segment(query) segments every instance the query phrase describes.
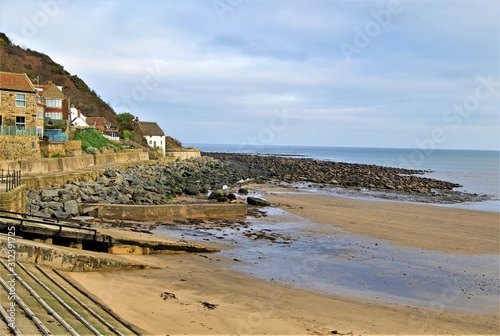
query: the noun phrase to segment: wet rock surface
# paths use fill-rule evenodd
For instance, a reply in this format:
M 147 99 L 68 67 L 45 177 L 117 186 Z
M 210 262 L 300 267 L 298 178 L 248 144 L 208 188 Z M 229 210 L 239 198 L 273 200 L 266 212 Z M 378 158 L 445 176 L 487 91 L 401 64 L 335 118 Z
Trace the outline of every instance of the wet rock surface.
M 109 168 L 94 181 L 73 182 L 40 191 L 28 191 L 27 196 L 27 213 L 48 217 L 68 218 L 79 215 L 77 206 L 82 203 L 95 203 L 141 205 L 158 205 L 173 202 L 181 196 L 193 197 L 200 201 L 225 202 L 238 202 L 236 195 L 229 192 L 228 188 L 234 188 L 242 196 L 248 194 L 248 189 L 241 187 L 246 183 L 279 183 L 288 185 L 322 189 L 335 188 L 348 192 L 371 191 L 379 193 L 375 197 L 397 199 L 404 194 L 410 201 L 441 203 L 452 203 L 487 200 L 487 196 L 463 193 L 452 190 L 461 186 L 457 184 L 418 176 L 426 172 L 419 170 L 410 170 L 372 165 L 354 164 L 298 158 L 220 153 L 204 153 L 204 157 L 166 164 L 132 166 L 124 170 Z

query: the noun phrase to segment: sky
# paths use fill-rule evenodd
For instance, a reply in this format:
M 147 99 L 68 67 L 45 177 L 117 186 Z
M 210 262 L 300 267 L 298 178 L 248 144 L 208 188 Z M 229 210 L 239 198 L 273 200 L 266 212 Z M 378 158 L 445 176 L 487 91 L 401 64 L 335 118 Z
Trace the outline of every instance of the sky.
M 119 113 L 129 112 L 145 121 L 156 121 L 166 133 L 185 143 L 246 145 L 250 146 L 285 145 L 360 147 L 416 148 L 429 151 L 436 149 L 499 149 L 500 79 L 500 1 L 420 1 L 210 0 L 0 0 L 0 31 L 6 33 L 15 44 L 44 53 L 82 79 Z

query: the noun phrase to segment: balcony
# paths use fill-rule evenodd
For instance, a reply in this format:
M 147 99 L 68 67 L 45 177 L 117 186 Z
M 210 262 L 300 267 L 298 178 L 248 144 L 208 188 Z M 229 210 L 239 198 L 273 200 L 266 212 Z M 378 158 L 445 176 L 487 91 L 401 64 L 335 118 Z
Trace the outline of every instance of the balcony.
M 63 134 L 61 129 L 51 129 L 49 130 L 45 130 L 44 137 L 45 138 L 50 142 L 68 142 L 68 136 L 64 134 Z
M 0 135 L 22 136 L 35 136 L 37 135 L 35 127 L 14 126 L 0 126 Z

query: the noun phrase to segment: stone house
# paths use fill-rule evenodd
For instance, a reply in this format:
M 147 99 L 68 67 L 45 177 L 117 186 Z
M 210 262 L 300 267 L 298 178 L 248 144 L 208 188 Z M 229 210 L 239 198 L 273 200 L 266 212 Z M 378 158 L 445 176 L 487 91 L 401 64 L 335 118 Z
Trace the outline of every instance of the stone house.
M 165 134 L 158 124 L 155 122 L 145 122 L 136 120 L 135 132 L 145 138 L 149 146 L 150 147 L 156 149 L 160 149 L 164 156 L 166 151 L 166 139 Z
M 44 113 L 44 106 L 41 102 L 40 97 L 37 97 L 37 90 L 26 74 L 0 72 L 0 126 L 1 146 L 6 151 L 0 158 L 8 159 L 12 156 L 20 155 L 27 158 L 35 157 L 39 156 L 39 137 L 43 135 Z
M 69 104 L 69 98 L 62 92 L 63 86 L 57 86 L 54 82 L 49 81 L 47 85 L 35 85 L 37 92 L 41 95 L 42 101 L 46 106 L 45 113 L 45 117 L 55 120 L 69 120 L 70 109 Z

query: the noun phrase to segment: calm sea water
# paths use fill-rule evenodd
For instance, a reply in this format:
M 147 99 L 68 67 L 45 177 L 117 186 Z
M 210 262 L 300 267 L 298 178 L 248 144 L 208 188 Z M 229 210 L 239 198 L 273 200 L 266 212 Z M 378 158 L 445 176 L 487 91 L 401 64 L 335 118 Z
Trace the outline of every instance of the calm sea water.
M 325 160 L 353 163 L 371 164 L 394 167 L 427 170 L 433 171 L 423 176 L 457 183 L 463 186 L 457 190 L 491 196 L 493 200 L 484 202 L 460 204 L 452 206 L 481 210 L 500 212 L 500 183 L 499 179 L 500 171 L 499 151 L 451 150 L 438 149 L 434 150 L 383 148 L 332 147 L 290 146 L 252 146 L 230 145 L 190 144 L 190 146 L 199 148 L 203 151 L 210 152 L 244 153 L 259 154 L 267 154 L 289 156 L 295 156 Z

